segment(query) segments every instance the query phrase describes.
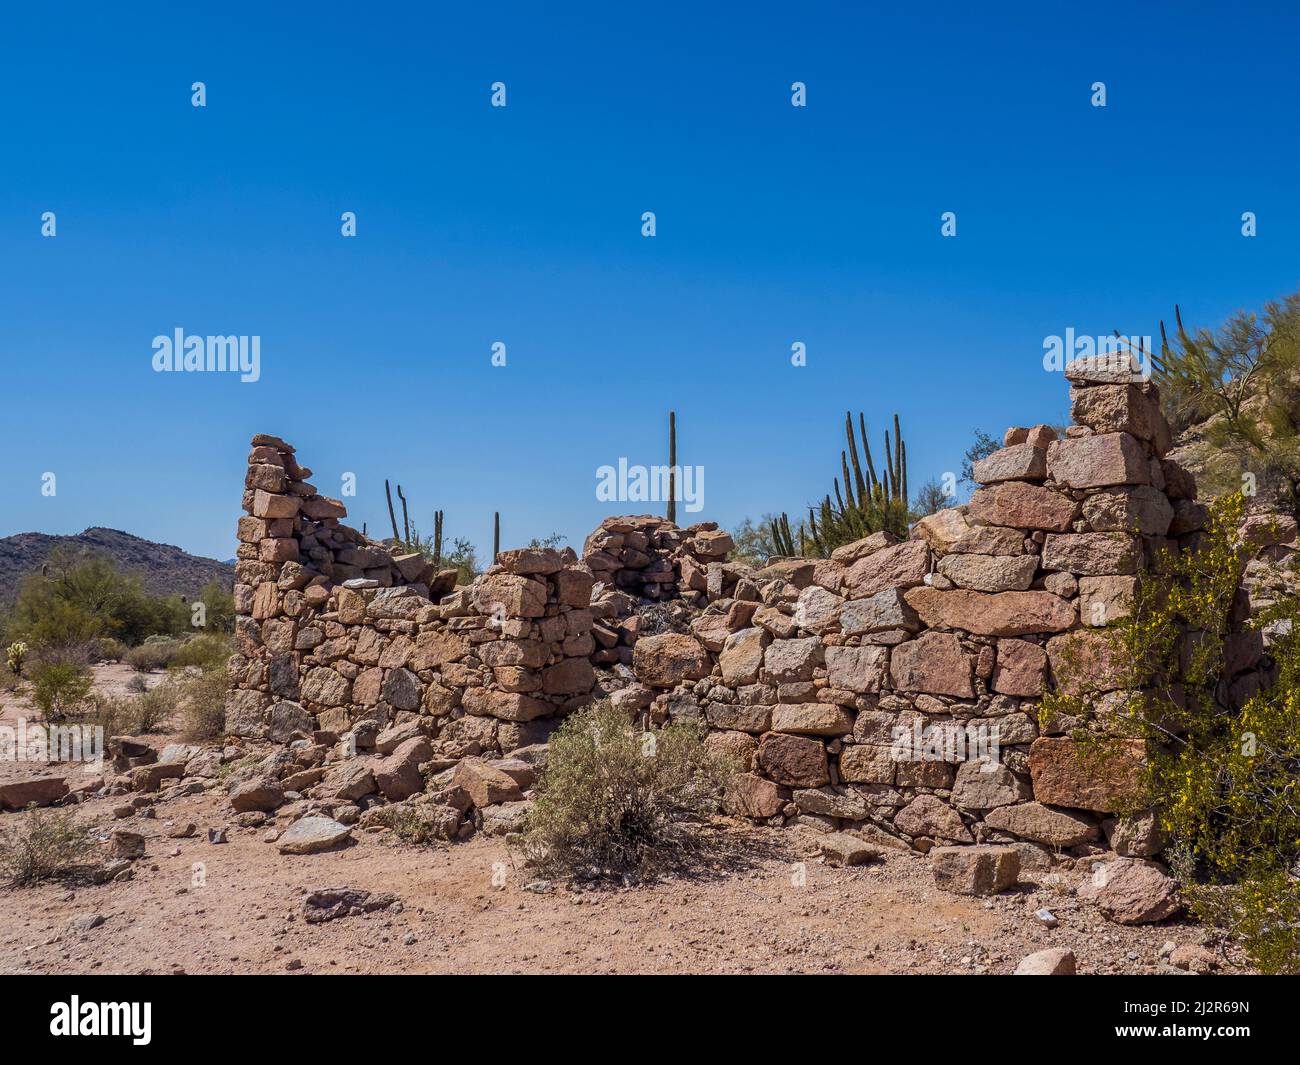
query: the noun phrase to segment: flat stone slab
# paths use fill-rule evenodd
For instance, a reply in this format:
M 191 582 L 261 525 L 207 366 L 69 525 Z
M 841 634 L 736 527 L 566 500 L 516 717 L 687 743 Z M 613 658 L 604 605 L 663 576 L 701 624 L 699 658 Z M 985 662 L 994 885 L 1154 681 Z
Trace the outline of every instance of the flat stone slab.
M 279 839 L 279 849 L 281 854 L 312 854 L 335 847 L 351 838 L 351 828 L 330 818 L 322 816 L 309 816 L 301 819 L 290 826 Z

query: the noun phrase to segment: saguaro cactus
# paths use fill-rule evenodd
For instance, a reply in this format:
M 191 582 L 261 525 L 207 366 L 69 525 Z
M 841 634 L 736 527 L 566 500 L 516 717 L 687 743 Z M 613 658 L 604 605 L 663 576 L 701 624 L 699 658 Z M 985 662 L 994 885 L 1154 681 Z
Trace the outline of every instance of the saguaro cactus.
M 500 552 L 500 517 L 499 512 L 494 512 L 493 556 L 494 565 Z
M 669 497 L 667 503 L 667 518 L 670 523 L 676 524 L 676 477 L 677 461 L 675 412 L 670 411 L 669 416 Z

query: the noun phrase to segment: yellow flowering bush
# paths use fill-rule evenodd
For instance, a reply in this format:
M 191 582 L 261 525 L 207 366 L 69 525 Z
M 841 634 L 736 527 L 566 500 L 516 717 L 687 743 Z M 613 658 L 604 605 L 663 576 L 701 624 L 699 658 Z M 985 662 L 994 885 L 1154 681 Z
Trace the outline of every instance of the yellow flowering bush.
M 1240 493 L 1212 503 L 1197 550 L 1165 553 L 1138 586 L 1129 615 L 1107 629 L 1121 693 L 1108 703 L 1092 695 L 1057 691 L 1043 698 L 1042 719 L 1071 722 L 1092 757 L 1120 738 L 1146 739 L 1149 760 L 1145 799 L 1155 807 L 1170 841 L 1165 853 L 1197 916 L 1228 929 L 1262 971 L 1300 972 L 1300 748 L 1300 602 L 1280 602 L 1249 629 L 1235 623 L 1234 608 L 1248 552 L 1237 536 L 1245 508 Z M 1230 653 L 1235 642 L 1257 639 L 1265 628 L 1271 635 L 1267 655 L 1276 680 L 1253 689 L 1228 675 Z M 1058 685 L 1077 692 L 1081 684 Z

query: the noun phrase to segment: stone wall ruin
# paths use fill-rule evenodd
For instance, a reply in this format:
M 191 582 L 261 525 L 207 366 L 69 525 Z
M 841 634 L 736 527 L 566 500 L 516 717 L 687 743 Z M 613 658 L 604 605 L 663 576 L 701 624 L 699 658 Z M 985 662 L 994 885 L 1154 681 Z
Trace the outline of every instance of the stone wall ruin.
M 727 798 L 728 812 L 759 821 L 893 838 L 912 846 L 997 842 L 1015 845 L 1031 863 L 1036 851 L 1109 846 L 1121 855 L 1143 857 L 1161 848 L 1150 818 L 1116 816 L 1143 766 L 1140 744 L 1100 769 L 1086 769 L 1065 724 L 1040 729 L 1037 703 L 1068 660 L 1088 663 L 1090 691 L 1103 702 L 1115 682 L 1101 629 L 1124 614 L 1136 585 L 1162 549 L 1192 543 L 1205 517 L 1192 477 L 1165 456 L 1172 442 L 1153 387 L 1129 368 L 1085 360 L 1068 366 L 1073 423 L 1062 439 L 1046 425 L 1008 430 L 1003 448 L 975 465 L 978 488 L 969 503 L 923 518 L 904 541 L 880 532 L 821 559 L 782 559 L 760 570 L 727 559 L 732 540 L 710 522 L 681 530 L 656 516 L 609 517 L 576 552 L 526 548 L 508 551 L 466 588 L 415 555 L 397 555 L 342 524 L 343 505 L 315 493 L 290 444 L 267 435 L 254 438 L 239 530 L 237 653 L 232 660 L 228 728 L 239 734 L 330 745 L 345 737 L 348 755 L 374 759 L 375 781 L 365 795 L 343 795 L 329 773 L 309 794 L 322 801 L 394 802 L 424 789 L 464 811 L 523 796 L 550 731 L 570 712 L 601 696 L 650 722 L 698 717 L 743 767 Z M 1257 682 L 1259 654 L 1247 648 L 1238 658 L 1239 682 Z M 405 759 L 397 785 L 385 763 Z

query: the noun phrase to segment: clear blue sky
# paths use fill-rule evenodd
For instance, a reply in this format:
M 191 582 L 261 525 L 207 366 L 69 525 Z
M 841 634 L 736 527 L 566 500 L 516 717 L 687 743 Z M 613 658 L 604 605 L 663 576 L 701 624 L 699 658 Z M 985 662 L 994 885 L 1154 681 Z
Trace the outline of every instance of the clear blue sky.
M 1107 5 L 726 5 L 234 5 L 10 5 L 0 40 L 0 535 L 108 525 L 219 558 L 231 557 L 248 437 L 261 430 L 294 441 L 322 491 L 337 495 L 343 471 L 359 476 L 351 518 L 384 531 L 383 477 L 401 480 L 422 526 L 442 507 L 448 530 L 490 547 L 492 510 L 501 510 L 505 546 L 559 530 L 575 545 L 604 515 L 649 508 L 596 502 L 595 469 L 604 463 L 666 461 L 666 411 L 678 411 L 680 460 L 705 466 L 706 517 L 724 523 L 805 504 L 828 489 L 838 466 L 844 409 L 863 409 L 876 437 L 896 409 L 904 420 L 912 487 L 958 466 L 973 431 L 1066 417 L 1065 382 L 1040 367 L 1047 334 L 1154 334 L 1177 300 L 1190 320 L 1208 323 L 1294 289 L 1300 276 L 1298 14 L 1283 4 L 1128 4 Z M 261 336 L 261 382 L 151 371 L 152 338 L 180 326 L 189 332 Z M 958 237 L 940 238 L 941 212 L 957 212 Z M 507 83 L 508 107 L 489 107 L 491 82 Z M 357 212 L 359 236 L 341 237 L 339 214 Z M 57 212 L 58 237 L 40 236 L 41 212 Z M 658 236 L 640 236 L 641 212 L 657 212 Z M 208 107 L 190 106 L 191 82 L 206 82 Z M 1239 235 L 1245 210 L 1257 212 L 1259 237 Z M 490 344 L 507 343 L 508 367 L 490 366 Z M 808 367 L 790 367 L 793 341 L 807 343 Z M 789 105 L 794 80 L 807 83 L 808 107 Z M 1106 82 L 1108 107 L 1090 106 L 1092 82 Z M 58 474 L 58 496 L 41 496 L 43 472 Z

